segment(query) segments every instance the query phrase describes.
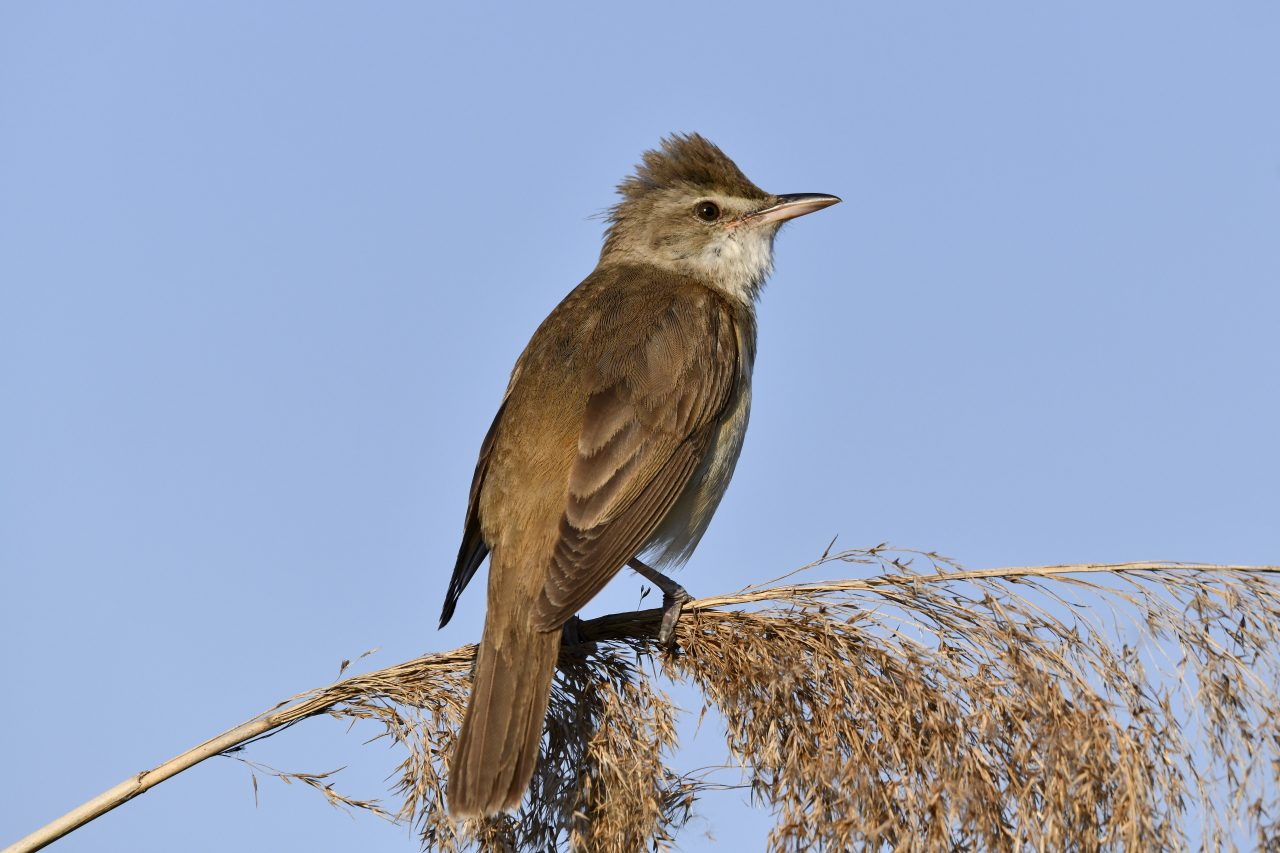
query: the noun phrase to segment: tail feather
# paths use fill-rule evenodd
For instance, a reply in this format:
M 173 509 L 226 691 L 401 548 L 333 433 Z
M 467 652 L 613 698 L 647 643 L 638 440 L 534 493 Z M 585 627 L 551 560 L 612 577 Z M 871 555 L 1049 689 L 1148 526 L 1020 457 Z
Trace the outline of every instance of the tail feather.
M 535 770 L 561 637 L 560 631 L 542 632 L 521 617 L 509 620 L 487 619 L 475 670 L 471 696 L 450 764 L 448 791 L 449 810 L 454 817 L 479 817 L 512 810 L 520 805 Z

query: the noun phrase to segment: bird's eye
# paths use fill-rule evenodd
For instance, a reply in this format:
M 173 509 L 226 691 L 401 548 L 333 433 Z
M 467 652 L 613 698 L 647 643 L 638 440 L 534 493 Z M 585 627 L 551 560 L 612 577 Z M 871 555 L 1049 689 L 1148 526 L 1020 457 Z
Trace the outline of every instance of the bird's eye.
M 704 222 L 715 222 L 721 217 L 721 209 L 717 204 L 711 201 L 701 201 L 695 205 L 694 211 L 696 216 Z

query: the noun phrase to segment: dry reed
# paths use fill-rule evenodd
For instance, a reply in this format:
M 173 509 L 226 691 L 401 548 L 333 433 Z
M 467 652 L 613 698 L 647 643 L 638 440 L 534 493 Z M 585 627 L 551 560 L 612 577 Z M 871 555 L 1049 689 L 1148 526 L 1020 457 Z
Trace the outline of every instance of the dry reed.
M 377 719 L 408 750 L 398 786 L 402 819 L 415 820 L 426 848 L 634 850 L 667 848 L 715 776 L 680 777 L 666 763 L 676 746 L 674 709 L 649 661 L 659 660 L 662 677 L 694 685 L 726 725 L 728 785 L 744 771 L 753 799 L 776 814 L 770 849 L 1009 850 L 1230 849 L 1247 831 L 1259 849 L 1271 849 L 1280 837 L 1280 702 L 1280 588 L 1267 571 L 1168 564 L 1049 567 L 969 572 L 936 555 L 877 548 L 826 554 L 804 571 L 832 563 L 863 563 L 885 572 L 865 580 L 767 585 L 691 604 L 678 630 L 679 654 L 659 656 L 653 642 L 656 610 L 584 622 L 585 645 L 565 648 L 551 706 L 542 763 L 522 812 L 502 820 L 456 827 L 444 813 L 444 761 L 465 704 L 470 654 L 438 657 L 438 665 L 376 684 L 351 684 L 346 698 L 328 709 L 335 716 Z M 1203 825 L 1186 825 L 1195 812 Z
M 458 826 L 446 816 L 444 767 L 465 705 L 474 646 L 433 655 L 345 680 L 278 705 L 257 727 L 271 732 L 315 714 L 377 722 L 406 755 L 397 773 L 398 810 L 342 796 L 325 774 L 269 773 L 320 789 L 333 804 L 413 823 L 427 849 L 632 851 L 669 848 L 708 789 L 741 784 L 776 817 L 770 850 L 1122 850 L 1234 849 L 1246 836 L 1257 849 L 1280 849 L 1280 588 L 1273 568 L 1158 563 L 1102 564 L 966 571 L 936 554 L 879 548 L 826 554 L 801 572 L 836 563 L 864 565 L 873 576 L 860 580 L 787 583 L 792 577 L 686 605 L 675 655 L 657 652 L 658 610 L 618 614 L 581 623 L 582 644 L 564 647 L 550 707 L 542 759 L 524 806 L 516 815 Z M 682 776 L 671 769 L 678 711 L 661 687 L 668 682 L 691 684 L 725 723 L 727 755 L 721 771 Z

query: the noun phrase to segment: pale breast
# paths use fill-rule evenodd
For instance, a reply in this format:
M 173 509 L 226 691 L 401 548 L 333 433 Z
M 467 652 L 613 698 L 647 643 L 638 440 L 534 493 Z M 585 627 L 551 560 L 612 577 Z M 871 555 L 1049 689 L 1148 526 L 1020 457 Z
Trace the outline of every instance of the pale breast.
M 726 406 L 716 432 L 700 465 L 670 511 L 642 551 L 647 561 L 663 567 L 679 566 L 687 561 L 705 533 L 716 510 L 727 489 L 742 449 L 748 423 L 751 399 L 751 379 L 755 349 L 755 332 L 754 317 L 740 318 L 737 325 L 740 365 L 740 374 L 733 396 Z

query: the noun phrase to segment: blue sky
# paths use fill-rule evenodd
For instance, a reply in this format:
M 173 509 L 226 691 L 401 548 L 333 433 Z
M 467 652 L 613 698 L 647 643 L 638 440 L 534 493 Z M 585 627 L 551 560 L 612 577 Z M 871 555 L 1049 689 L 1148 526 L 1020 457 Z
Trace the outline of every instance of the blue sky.
M 0 6 L 0 630 L 10 698 L 0 713 L 0 841 L 8 842 L 108 786 L 335 674 L 339 661 L 378 646 L 377 666 L 478 638 L 483 588 L 470 589 L 447 631 L 434 628 L 457 544 L 474 457 L 515 357 L 546 312 L 592 268 L 613 186 L 664 133 L 699 130 L 720 144 L 757 183 L 774 192 L 830 191 L 846 203 L 785 228 L 762 305 L 753 420 L 736 478 L 705 541 L 680 578 L 693 593 L 721 593 L 807 563 L 837 534 L 847 547 L 887 542 L 941 551 L 972 567 L 1148 558 L 1266 563 L 1280 559 L 1277 507 L 1280 350 L 1280 6 L 1265 2 L 1184 3 L 602 4 L 431 7 L 424 3 L 49 3 Z M 332 811 L 317 794 L 265 781 L 257 808 L 245 768 L 217 759 L 169 782 L 61 842 L 58 850 L 415 850 L 409 831 Z M 346 770 L 348 792 L 377 795 L 397 758 L 321 720 L 254 747 L 253 757 L 290 770 Z M 731 792 L 710 798 L 683 838 L 688 851 L 715 839 L 756 849 L 770 821 Z M 641 584 L 624 575 L 585 614 L 633 607 Z M 704 728 L 684 759 L 699 764 L 718 755 L 717 733 Z

